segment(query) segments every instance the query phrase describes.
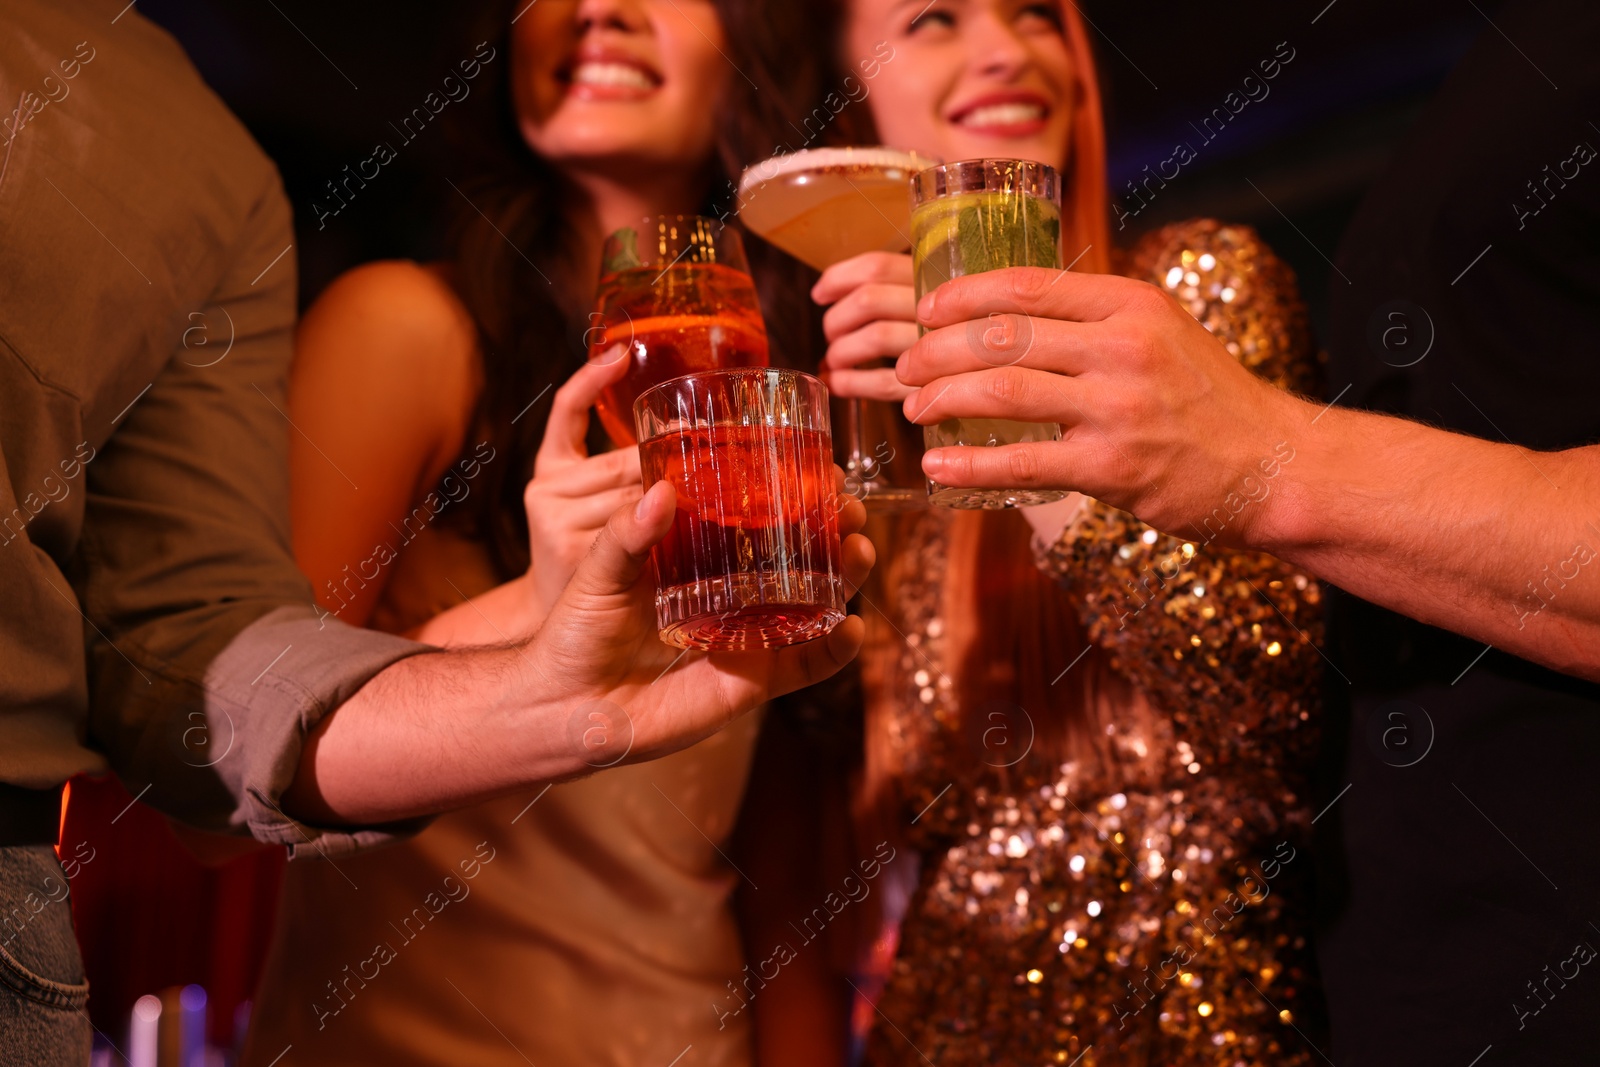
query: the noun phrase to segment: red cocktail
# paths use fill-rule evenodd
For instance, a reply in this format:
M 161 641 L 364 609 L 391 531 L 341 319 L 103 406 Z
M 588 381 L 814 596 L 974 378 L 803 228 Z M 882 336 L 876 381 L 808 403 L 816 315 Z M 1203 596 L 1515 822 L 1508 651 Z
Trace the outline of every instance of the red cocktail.
M 622 229 L 607 239 L 596 308 L 588 338 L 590 359 L 618 358 L 609 351 L 619 343 L 630 366 L 625 376 L 602 395 L 596 407 L 608 434 L 617 445 L 635 444 L 632 405 L 640 393 L 661 382 L 693 372 L 720 368 L 765 367 L 768 363 L 768 344 L 759 306 L 737 233 L 706 217 L 663 217 L 647 220 L 645 230 Z
M 671 530 L 651 552 L 657 576 L 657 615 L 663 641 L 680 647 L 722 650 L 777 647 L 822 636 L 844 618 L 846 596 L 840 572 L 840 543 L 826 391 L 817 378 L 791 371 L 754 369 L 701 373 L 677 379 L 643 393 L 635 408 L 645 489 L 666 478 L 675 485 L 678 509 Z

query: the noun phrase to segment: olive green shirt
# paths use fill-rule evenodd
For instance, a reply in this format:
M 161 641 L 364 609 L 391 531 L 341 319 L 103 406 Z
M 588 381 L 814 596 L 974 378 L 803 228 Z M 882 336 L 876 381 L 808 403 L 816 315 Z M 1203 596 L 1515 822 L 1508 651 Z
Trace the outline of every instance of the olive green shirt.
M 203 829 L 244 833 L 297 850 L 338 851 L 384 838 L 379 829 L 326 830 L 284 816 L 277 799 L 293 778 L 306 733 L 382 668 L 426 647 L 324 617 L 291 556 L 288 521 L 286 388 L 297 287 L 290 209 L 272 163 L 202 80 L 176 43 L 122 1 L 4 0 L 0 14 L 0 781 L 41 789 L 109 765 L 142 800 Z

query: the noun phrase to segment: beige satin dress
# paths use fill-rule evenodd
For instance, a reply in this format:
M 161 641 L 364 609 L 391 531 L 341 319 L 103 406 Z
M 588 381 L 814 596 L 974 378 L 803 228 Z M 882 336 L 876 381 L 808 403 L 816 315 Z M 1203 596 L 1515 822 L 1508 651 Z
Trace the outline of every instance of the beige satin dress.
M 728 898 L 739 876 L 720 853 L 738 815 L 759 724 L 754 714 L 686 750 L 653 762 L 621 767 L 442 816 L 415 838 L 357 856 L 296 862 L 288 866 L 274 947 L 256 1000 L 244 1065 L 255 1067 L 319 1064 L 450 1065 L 642 1065 L 692 1067 L 743 1065 L 750 1061 L 748 1013 L 719 1023 L 718 1010 L 744 962 Z M 496 584 L 482 548 L 447 528 L 435 525 L 401 550 L 374 627 L 402 631 L 461 601 L 449 582 L 471 597 Z

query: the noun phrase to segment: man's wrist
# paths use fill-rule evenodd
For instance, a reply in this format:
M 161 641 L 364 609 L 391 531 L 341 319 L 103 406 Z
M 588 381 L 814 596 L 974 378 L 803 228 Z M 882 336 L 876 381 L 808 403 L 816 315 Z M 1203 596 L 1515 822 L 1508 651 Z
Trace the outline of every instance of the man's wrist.
M 1323 502 L 1338 491 L 1330 479 L 1337 477 L 1337 464 L 1328 464 L 1327 457 L 1340 455 L 1338 443 L 1344 429 L 1344 413 L 1289 393 L 1278 393 L 1268 424 L 1274 426 L 1270 465 L 1263 467 L 1267 492 L 1261 504 L 1241 527 L 1242 547 L 1286 558 L 1297 548 L 1326 538 L 1329 532 L 1323 513 Z
M 305 739 L 295 776 L 282 795 L 282 809 L 293 818 L 319 825 L 371 825 L 388 823 L 461 807 L 588 773 L 598 766 L 584 746 L 584 692 L 534 638 L 520 637 L 504 644 L 429 651 L 401 659 L 377 673 L 319 723 Z
M 506 650 L 515 657 L 511 671 L 515 679 L 502 696 L 499 719 L 508 738 L 516 738 L 523 753 L 524 765 L 535 781 L 558 781 L 580 777 L 620 762 L 632 747 L 633 720 L 621 706 L 571 682 L 551 660 L 552 652 L 536 631 L 521 638 Z

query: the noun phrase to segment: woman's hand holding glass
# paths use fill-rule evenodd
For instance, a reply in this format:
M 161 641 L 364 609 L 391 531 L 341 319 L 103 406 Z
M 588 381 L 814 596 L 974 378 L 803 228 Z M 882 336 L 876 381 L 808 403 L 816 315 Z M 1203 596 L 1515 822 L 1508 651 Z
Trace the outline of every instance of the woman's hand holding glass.
M 535 460 L 534 473 L 523 494 L 529 529 L 530 566 L 527 579 L 541 616 L 546 615 L 615 511 L 640 499 L 642 482 L 638 447 L 630 446 L 590 457 L 586 445 L 591 408 L 601 393 L 625 374 L 629 364 L 618 348 L 586 364 L 555 392 L 546 430 Z
M 917 341 L 916 307 L 911 256 L 904 253 L 870 252 L 840 262 L 825 270 L 810 293 L 818 305 L 832 305 L 824 315 L 823 325 L 828 347 L 819 375 L 832 393 L 842 397 L 901 402 L 914 390 L 897 379 L 893 363 Z

